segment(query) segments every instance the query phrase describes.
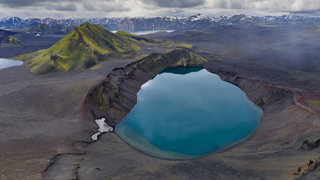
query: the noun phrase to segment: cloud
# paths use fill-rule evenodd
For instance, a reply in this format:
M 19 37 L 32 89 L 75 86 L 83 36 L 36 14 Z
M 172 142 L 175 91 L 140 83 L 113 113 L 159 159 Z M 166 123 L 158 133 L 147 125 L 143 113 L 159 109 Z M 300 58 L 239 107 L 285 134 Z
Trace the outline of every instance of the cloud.
M 69 3 L 67 4 L 59 4 L 51 6 L 48 6 L 47 9 L 49 10 L 64 11 L 75 11 L 77 10 L 77 6 L 74 4 Z
M 72 2 L 75 0 L 57 0 L 53 1 L 47 0 L 0 0 L 0 4 L 7 7 L 23 7 L 36 6 L 40 6 L 44 4 L 55 4 L 57 2 Z
M 120 6 L 108 6 L 101 9 L 105 12 L 118 12 L 129 11 L 130 9 L 131 8 Z
M 289 11 L 290 14 L 299 15 L 320 15 L 320 9 L 315 9 L 317 10 L 309 10 L 295 11 Z
M 296 11 L 311 10 L 315 10 L 320 8 L 320 5 L 319 0 L 208 0 L 208 6 L 206 7 L 212 8 L 233 9 L 242 9 L 255 10 L 272 11 L 270 12 L 277 11 Z
M 8 16 L 35 17 L 62 17 L 66 18 L 71 17 L 103 17 L 110 16 L 114 17 L 133 16 L 187 16 L 199 13 L 206 15 L 213 16 L 224 14 L 237 14 L 244 13 L 254 15 L 258 14 L 262 15 L 299 14 L 320 15 L 320 5 L 319 0 L 89 0 L 7 0 L 0 0 L 0 7 L 1 17 Z
M 187 8 L 194 7 L 198 6 L 203 5 L 205 4 L 207 0 L 141 0 L 145 3 L 148 4 L 150 3 L 155 6 L 171 8 Z
M 0 0 L 0 4 L 1 4 L 8 7 L 14 7 L 29 6 L 36 4 L 42 1 L 38 0 L 28 0 L 24 1 L 16 0 Z
M 126 0 L 103 0 L 105 1 L 97 0 L 91 0 L 90 3 L 86 2 L 82 2 L 79 4 L 82 4 L 83 8 L 88 11 L 108 12 L 116 12 L 129 11 L 131 8 L 128 6 L 124 6 L 130 4 L 131 1 L 131 3 L 134 1 Z
M 91 11 L 95 11 L 99 9 L 95 6 L 91 4 L 93 3 L 84 2 L 82 5 L 83 5 L 84 9 Z

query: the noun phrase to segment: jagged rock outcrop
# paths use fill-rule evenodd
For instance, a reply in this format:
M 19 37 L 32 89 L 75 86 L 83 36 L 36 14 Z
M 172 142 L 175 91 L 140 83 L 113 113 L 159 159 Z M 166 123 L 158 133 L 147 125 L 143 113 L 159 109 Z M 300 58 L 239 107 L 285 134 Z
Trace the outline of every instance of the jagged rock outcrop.
M 296 178 L 299 180 L 315 180 L 320 178 L 320 173 L 319 175 L 320 169 L 320 157 L 319 159 L 313 160 L 309 160 L 309 161 L 304 167 L 300 167 L 298 168 L 296 173 L 294 173 L 300 177 Z

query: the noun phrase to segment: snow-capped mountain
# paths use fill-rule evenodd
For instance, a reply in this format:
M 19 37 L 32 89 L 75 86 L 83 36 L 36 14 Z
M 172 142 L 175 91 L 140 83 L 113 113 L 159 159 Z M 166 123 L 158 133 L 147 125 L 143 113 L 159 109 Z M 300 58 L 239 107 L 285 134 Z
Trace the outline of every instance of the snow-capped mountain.
M 320 17 L 311 17 L 287 15 L 281 16 L 264 16 L 264 17 L 241 15 L 226 16 L 210 17 L 199 14 L 188 17 L 137 17 L 129 18 L 131 17 L 123 18 L 79 18 L 59 19 L 55 19 L 49 18 L 43 19 L 35 18 L 23 19 L 16 17 L 5 18 L 0 21 L 0 27 L 19 28 L 28 28 L 36 26 L 39 24 L 45 24 L 51 26 L 59 24 L 69 27 L 72 26 L 77 26 L 83 23 L 88 22 L 92 24 L 97 24 L 101 25 L 110 30 L 122 30 L 129 31 L 160 30 L 167 30 L 196 29 L 207 28 L 217 24 L 222 25 L 248 25 L 279 24 L 284 23 L 313 22 L 320 23 Z
M 4 18 L 1 20 L 0 21 L 0 26 L 16 26 L 20 25 L 23 21 L 21 18 L 17 17 L 7 17 L 9 18 Z

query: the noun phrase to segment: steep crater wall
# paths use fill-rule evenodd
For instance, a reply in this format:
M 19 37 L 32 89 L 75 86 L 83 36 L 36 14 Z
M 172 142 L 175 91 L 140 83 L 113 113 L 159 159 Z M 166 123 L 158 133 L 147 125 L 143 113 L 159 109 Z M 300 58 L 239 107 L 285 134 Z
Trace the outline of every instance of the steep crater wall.
M 154 77 L 161 72 L 168 68 L 175 67 L 200 66 L 207 62 L 207 60 L 196 54 L 183 50 L 175 50 L 165 54 L 154 53 L 136 62 L 127 65 L 123 68 L 115 68 L 107 77 L 104 82 L 93 88 L 91 92 L 88 95 L 85 102 L 86 109 L 96 118 L 102 117 L 106 117 L 107 124 L 114 126 L 124 118 L 137 102 L 137 93 L 140 89 L 142 84 L 143 84 Z
M 126 116 L 137 102 L 137 93 L 140 89 L 141 85 L 154 77 L 159 73 L 170 67 L 187 66 L 202 66 L 211 72 L 218 74 L 224 80 L 239 86 L 247 95 L 249 99 L 264 110 L 264 114 L 263 119 L 258 131 L 251 139 L 262 141 L 249 143 L 250 148 L 258 148 L 257 150 L 277 149 L 279 150 L 288 147 L 288 145 L 294 145 L 290 142 L 297 142 L 298 137 L 302 134 L 307 132 L 312 128 L 313 122 L 313 112 L 306 108 L 296 100 L 297 98 L 292 90 L 270 85 L 260 81 L 243 76 L 233 72 L 228 72 L 210 64 L 202 57 L 186 50 L 175 50 L 168 53 L 160 54 L 152 54 L 136 62 L 127 65 L 123 68 L 117 68 L 112 71 L 102 83 L 92 89 L 86 99 L 85 105 L 87 110 L 96 118 L 106 117 L 107 124 L 114 126 Z
M 307 138 L 308 134 L 315 129 L 316 129 L 317 115 L 313 110 L 304 105 L 298 93 L 292 89 L 286 87 L 282 87 L 269 84 L 256 79 L 245 76 L 234 72 L 230 72 L 224 69 L 219 69 L 219 67 L 213 66 L 209 63 L 208 63 L 203 66 L 209 71 L 218 74 L 222 79 L 239 87 L 247 94 L 248 98 L 258 106 L 262 108 L 264 112 L 263 119 L 258 130 L 252 138 L 244 146 L 249 149 L 254 149 L 258 152 L 259 151 L 270 150 L 281 151 L 292 146 L 294 152 L 302 144 L 303 138 Z

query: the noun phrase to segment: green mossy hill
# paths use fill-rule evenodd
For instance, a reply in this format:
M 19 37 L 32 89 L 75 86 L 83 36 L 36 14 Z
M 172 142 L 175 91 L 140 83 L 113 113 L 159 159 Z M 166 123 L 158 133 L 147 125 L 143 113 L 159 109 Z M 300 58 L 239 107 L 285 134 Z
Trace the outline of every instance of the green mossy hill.
M 51 47 L 45 50 L 42 50 L 28 54 L 21 55 L 14 58 L 21 60 L 29 60 L 28 63 L 31 68 L 31 72 L 40 74 L 56 70 L 68 72 L 69 71 L 83 69 L 91 67 L 98 63 L 99 61 L 103 60 L 108 56 L 119 56 L 125 54 L 133 54 L 140 49 L 133 39 L 117 35 L 104 29 L 102 26 L 89 24 L 90 23 L 84 23 L 76 28 L 62 39 Z

